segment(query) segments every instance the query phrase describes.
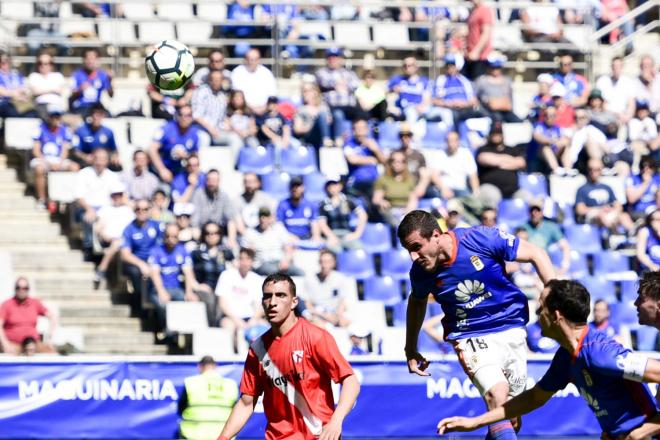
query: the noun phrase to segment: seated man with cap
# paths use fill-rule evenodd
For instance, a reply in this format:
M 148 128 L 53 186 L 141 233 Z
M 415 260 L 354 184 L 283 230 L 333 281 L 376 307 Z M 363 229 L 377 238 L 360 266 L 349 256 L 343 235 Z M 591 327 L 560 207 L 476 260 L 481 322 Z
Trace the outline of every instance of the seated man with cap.
M 514 122 L 522 122 L 520 118 L 513 112 L 513 92 L 511 79 L 502 73 L 505 61 L 502 57 L 493 57 L 488 60 L 489 64 L 488 73 L 478 78 L 475 84 L 475 93 L 482 105 L 483 110 L 493 121 Z
M 296 176 L 291 179 L 289 184 L 290 192 L 290 196 L 280 201 L 276 213 L 277 221 L 282 222 L 294 241 L 300 246 L 309 246 L 313 247 L 318 246 L 321 242 L 321 235 L 318 220 L 318 206 L 308 200 L 304 197 L 305 187 L 302 177 Z

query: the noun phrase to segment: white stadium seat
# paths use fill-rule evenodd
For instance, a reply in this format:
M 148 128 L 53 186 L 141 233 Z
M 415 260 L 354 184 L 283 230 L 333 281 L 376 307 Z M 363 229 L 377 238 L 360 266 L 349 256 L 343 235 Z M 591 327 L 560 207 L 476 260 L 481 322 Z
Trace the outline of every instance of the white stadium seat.
M 504 144 L 508 146 L 514 146 L 522 144 L 526 144 L 531 141 L 533 129 L 530 123 L 526 122 L 520 123 L 503 123 L 502 126 Z
M 229 330 L 221 328 L 207 328 L 198 330 L 193 333 L 193 344 L 192 351 L 194 356 L 199 357 L 208 355 L 212 356 L 217 360 L 224 360 L 236 357 L 234 350 L 233 334 Z
M 334 37 L 335 43 L 339 46 L 351 48 L 364 48 L 372 45 L 370 35 L 369 25 L 357 22 L 339 22 L 334 25 Z
M 403 349 L 405 345 L 405 328 L 401 327 L 386 327 L 380 331 L 378 335 L 381 345 L 381 354 L 385 357 L 392 359 L 405 359 L 405 357 Z
M 216 169 L 220 171 L 223 176 L 227 173 L 235 172 L 235 160 L 233 152 L 230 147 L 214 146 L 210 147 L 206 147 L 200 148 L 199 155 L 201 169 L 206 172 L 210 169 Z
M 500 25 L 496 24 L 493 28 L 493 46 L 502 49 L 513 49 L 521 47 L 524 45 L 521 32 L 519 28 L 510 24 Z
M 340 352 L 342 355 L 347 356 L 349 355 L 352 347 L 352 344 L 350 340 L 350 336 L 347 328 L 333 327 L 328 328 L 328 332 L 332 335 L 336 342 Z
M 5 145 L 10 148 L 19 149 L 33 149 L 33 139 L 38 133 L 41 120 L 37 118 L 7 118 L 5 121 Z
M 129 117 L 130 137 L 131 144 L 132 144 L 138 148 L 148 149 L 151 144 L 155 134 L 165 123 L 166 121 L 159 119 L 155 119 L 139 117 Z
M 592 32 L 591 26 L 579 25 L 564 25 L 563 28 L 564 37 L 576 46 L 581 49 L 587 49 L 591 41 L 589 37 Z
M 301 21 L 299 24 L 300 35 L 309 36 L 314 37 L 321 36 L 327 41 L 332 41 L 332 31 L 330 25 L 327 23 L 312 21 Z
M 128 122 L 126 118 L 106 118 L 103 122 L 103 124 L 112 130 L 114 135 L 115 141 L 118 147 L 123 146 L 129 144 L 128 135 Z
M 193 15 L 192 6 L 190 2 L 165 2 L 157 5 L 156 9 L 158 17 L 161 18 L 178 21 L 181 20 L 192 19 Z
M 339 148 L 329 147 L 321 147 L 319 150 L 320 171 L 327 176 L 335 176 L 340 175 L 340 176 L 348 174 L 348 166 L 343 153 L 343 150 Z
M 625 205 L 627 201 L 625 193 L 625 179 L 620 176 L 612 175 L 614 176 L 601 176 L 600 182 L 605 184 L 609 186 L 613 191 L 616 198 L 619 202 Z
M 213 28 L 210 22 L 198 20 L 199 21 L 191 21 L 177 22 L 176 26 L 177 28 L 177 39 L 183 43 L 195 45 L 208 45 L 210 39 L 211 39 Z
M 197 17 L 205 19 L 211 19 L 216 22 L 226 20 L 227 7 L 224 2 L 216 1 L 206 1 L 198 3 L 197 8 Z
M 185 334 L 192 334 L 196 331 L 208 328 L 208 322 L 205 303 L 201 302 L 171 301 L 166 304 L 166 324 L 169 331 Z
M 15 1 L 8 0 L 0 2 L 2 7 L 1 12 L 3 18 L 9 18 L 30 19 L 34 18 L 34 13 L 33 2 L 23 0 Z
M 380 332 L 387 327 L 385 309 L 383 303 L 380 301 L 369 301 L 358 301 L 352 304 L 350 310 L 346 311 L 352 323 L 367 329 L 371 330 L 372 334 Z
M 71 203 L 75 200 L 76 180 L 77 172 L 49 172 L 47 176 L 48 180 L 48 187 L 49 199 L 61 203 Z
M 77 18 L 73 19 L 64 20 L 60 21 L 59 29 L 64 35 L 73 36 L 96 37 L 96 31 L 94 21 L 91 19 Z
M 387 48 L 407 48 L 410 44 L 408 28 L 405 24 L 397 23 L 390 23 L 384 22 L 377 25 L 378 26 L 373 26 L 373 44 L 378 47 Z
M 154 18 L 154 11 L 153 4 L 149 2 L 132 1 L 128 2 L 123 2 L 121 6 L 125 16 L 128 19 L 134 20 L 137 19 L 145 19 Z
M 158 41 L 170 39 L 175 39 L 174 23 L 169 22 L 147 21 L 138 23 L 138 31 L 139 37 L 142 41 L 155 43 Z
M 570 177 L 566 176 L 559 176 L 552 174 L 549 179 L 550 189 L 550 194 L 553 200 L 560 204 L 574 205 L 577 191 L 580 187 L 586 183 L 586 179 L 584 175 L 579 175 Z
M 98 22 L 98 36 L 101 41 L 107 44 L 136 44 L 136 35 L 134 23 L 126 20 L 103 20 Z

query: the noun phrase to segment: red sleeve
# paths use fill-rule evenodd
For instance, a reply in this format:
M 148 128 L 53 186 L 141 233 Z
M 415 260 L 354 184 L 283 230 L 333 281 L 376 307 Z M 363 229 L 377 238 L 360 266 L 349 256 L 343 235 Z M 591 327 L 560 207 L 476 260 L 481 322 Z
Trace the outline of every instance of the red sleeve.
M 263 387 L 260 381 L 260 364 L 257 357 L 252 348 L 250 348 L 245 364 L 240 386 L 240 390 L 242 394 L 250 395 L 255 397 L 261 395 L 263 391 Z
M 48 310 L 40 300 L 36 299 L 35 301 L 37 302 L 37 310 L 39 315 L 41 316 L 45 316 L 48 312 Z
M 335 340 L 327 331 L 323 331 L 321 339 L 315 346 L 315 360 L 320 367 L 321 371 L 329 375 L 333 382 L 338 383 L 347 377 L 354 374 L 351 367 L 339 350 Z
M 5 302 L 0 305 L 0 320 L 6 321 L 7 317 L 7 302 Z
M 486 6 L 487 5 L 482 5 L 482 11 L 480 15 L 480 19 L 481 23 L 485 25 L 486 24 L 492 25 L 494 22 L 494 16 L 493 12 L 490 7 Z

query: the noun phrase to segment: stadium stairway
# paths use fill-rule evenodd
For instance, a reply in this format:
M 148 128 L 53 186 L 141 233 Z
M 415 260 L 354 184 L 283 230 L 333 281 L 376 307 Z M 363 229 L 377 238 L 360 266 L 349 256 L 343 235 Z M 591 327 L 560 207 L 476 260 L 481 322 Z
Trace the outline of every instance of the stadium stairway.
M 166 354 L 167 347 L 154 344 L 153 333 L 141 331 L 140 319 L 131 317 L 129 305 L 112 303 L 125 302 L 125 298 L 113 296 L 108 289 L 95 290 L 93 284 L 94 267 L 92 263 L 83 262 L 82 252 L 70 249 L 67 239 L 61 233 L 59 225 L 51 222 L 47 211 L 38 211 L 34 198 L 25 196 L 25 184 L 18 181 L 15 170 L 7 167 L 5 155 L 0 156 L 0 251 L 7 251 L 11 256 L 14 276 L 27 276 L 32 286 L 32 295 L 38 297 L 58 314 L 58 325 L 65 329 L 79 329 L 83 337 L 82 352 L 93 354 Z M 12 292 L 1 292 L 3 300 L 10 296 Z

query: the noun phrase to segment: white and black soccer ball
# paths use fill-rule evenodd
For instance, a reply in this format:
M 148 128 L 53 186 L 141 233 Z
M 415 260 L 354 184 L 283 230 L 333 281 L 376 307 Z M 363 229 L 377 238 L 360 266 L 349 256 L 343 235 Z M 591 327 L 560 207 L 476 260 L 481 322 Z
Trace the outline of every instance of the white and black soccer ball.
M 152 84 L 160 89 L 169 90 L 175 90 L 183 86 L 193 74 L 194 70 L 194 61 L 193 56 L 187 46 L 175 40 L 164 40 L 156 45 L 154 49 L 145 57 L 145 69 L 147 77 Z

